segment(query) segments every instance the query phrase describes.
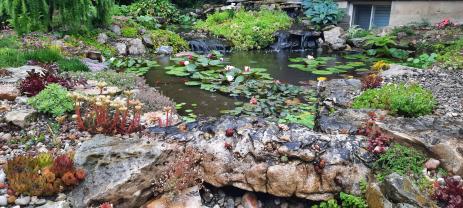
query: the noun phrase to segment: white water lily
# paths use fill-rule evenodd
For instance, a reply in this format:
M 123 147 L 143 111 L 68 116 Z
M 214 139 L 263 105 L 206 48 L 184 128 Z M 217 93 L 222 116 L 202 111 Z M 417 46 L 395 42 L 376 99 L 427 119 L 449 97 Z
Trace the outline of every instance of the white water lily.
M 307 57 L 308 60 L 313 60 L 315 58 L 313 56 L 309 55 Z
M 251 68 L 252 67 L 246 66 L 244 68 L 245 73 L 246 72 L 250 72 Z
M 227 71 L 229 71 L 234 68 L 234 66 L 228 65 L 225 67 L 226 72 Z
M 234 79 L 235 78 L 231 75 L 226 75 L 227 81 L 232 82 Z
M 189 61 L 184 61 L 184 65 L 186 66 L 189 65 Z

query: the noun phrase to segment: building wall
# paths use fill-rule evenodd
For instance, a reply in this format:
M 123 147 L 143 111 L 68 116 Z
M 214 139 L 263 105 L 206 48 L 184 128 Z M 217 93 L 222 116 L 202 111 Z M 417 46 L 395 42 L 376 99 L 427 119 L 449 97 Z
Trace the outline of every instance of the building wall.
M 463 1 L 392 1 L 391 10 L 390 25 L 395 26 L 404 25 L 411 22 L 418 22 L 422 20 L 427 20 L 433 24 L 439 22 L 445 18 L 449 18 L 456 23 L 463 24 Z

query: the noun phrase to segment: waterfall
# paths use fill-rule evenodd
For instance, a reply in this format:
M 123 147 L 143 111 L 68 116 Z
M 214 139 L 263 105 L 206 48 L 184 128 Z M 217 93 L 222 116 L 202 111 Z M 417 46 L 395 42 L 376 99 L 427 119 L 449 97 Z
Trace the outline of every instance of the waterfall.
M 288 31 L 278 31 L 276 34 L 276 42 L 269 47 L 274 51 L 287 50 L 293 51 L 298 50 L 315 49 L 319 46 L 317 46 L 317 41 L 316 41 L 319 37 L 319 33 L 311 31 L 292 30 Z
M 188 42 L 190 47 L 192 51 L 197 52 L 206 53 L 215 50 L 223 53 L 226 52 L 227 48 L 224 44 L 217 40 L 213 39 L 208 40 L 202 39 L 197 39 L 195 40 L 191 40 Z

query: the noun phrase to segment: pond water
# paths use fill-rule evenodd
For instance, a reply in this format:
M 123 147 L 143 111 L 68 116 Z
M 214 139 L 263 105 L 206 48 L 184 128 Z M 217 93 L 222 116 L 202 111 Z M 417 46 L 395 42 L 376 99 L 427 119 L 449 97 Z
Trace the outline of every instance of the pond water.
M 183 85 L 187 78 L 176 77 L 165 74 L 163 67 L 167 66 L 171 63 L 168 57 L 162 57 L 157 60 L 161 66 L 160 69 L 152 70 L 145 76 L 148 84 L 158 89 L 165 95 L 173 99 L 177 104 L 185 102 L 185 106 L 178 113 L 185 115 L 191 112 L 198 116 L 219 116 L 221 110 L 228 110 L 234 108 L 234 104 L 239 99 L 216 93 L 208 92 L 197 87 Z M 282 82 L 297 85 L 305 85 L 310 81 L 315 82 L 320 75 L 316 75 L 310 72 L 303 71 L 287 66 L 293 63 L 288 59 L 305 57 L 308 55 L 317 55 L 312 52 L 293 52 L 283 51 L 277 52 L 255 51 L 240 51 L 226 54 L 225 59 L 229 64 L 239 68 L 244 68 L 244 66 L 263 68 L 267 69 L 273 78 Z M 325 56 L 335 57 L 322 66 L 317 67 L 320 69 L 324 69 L 335 66 L 344 65 L 351 60 L 345 59 L 338 54 L 330 54 Z M 322 75 L 330 79 L 351 76 L 357 77 L 363 74 L 352 69 L 340 74 Z

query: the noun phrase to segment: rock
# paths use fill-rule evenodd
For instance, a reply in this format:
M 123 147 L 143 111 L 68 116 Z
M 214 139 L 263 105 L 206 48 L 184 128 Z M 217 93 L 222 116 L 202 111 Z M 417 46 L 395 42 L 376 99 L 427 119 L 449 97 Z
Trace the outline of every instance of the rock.
M 385 197 L 381 191 L 379 185 L 376 183 L 369 183 L 367 189 L 365 193 L 366 201 L 369 207 L 380 208 L 392 208 L 393 206 L 392 207 L 393 204 L 386 198 Z
M 169 55 L 173 53 L 173 47 L 169 46 L 160 46 L 156 51 L 157 54 L 164 55 Z
M 99 94 L 106 95 L 113 95 L 118 94 L 123 91 L 117 87 L 113 86 L 108 86 L 103 89 L 103 91 L 100 91 L 100 89 L 96 87 L 81 89 L 76 89 L 77 92 L 87 95 L 101 95 Z
M 433 170 L 438 169 L 436 168 L 440 165 L 440 161 L 432 158 L 430 158 L 425 164 L 426 169 L 429 170 Z
M 334 112 L 324 112 L 320 113 L 319 126 L 321 131 L 330 134 L 339 134 L 337 133 L 346 134 L 355 134 L 359 127 L 371 117 L 367 114 L 370 112 L 374 112 L 378 115 L 386 115 L 387 112 L 379 110 L 361 109 L 338 109 Z
M 12 85 L 0 84 L 0 100 L 3 100 L 14 101 L 20 94 L 19 90 L 14 86 Z
M 149 48 L 153 48 L 154 46 L 152 39 L 150 34 L 146 34 L 142 36 L 142 40 L 145 45 Z
M 327 30 L 323 32 L 325 42 L 328 43 L 331 48 L 332 49 L 336 51 L 341 50 L 343 50 L 346 46 L 346 41 L 344 37 L 344 30 L 340 27 L 334 27 L 334 28 Z
M 8 205 L 7 196 L 5 195 L 1 195 L 0 198 L 0 206 L 7 206 Z
M 112 29 L 110 30 L 116 34 L 116 35 L 120 36 L 121 34 L 121 29 L 119 25 L 113 24 L 110 29 Z
M 14 84 L 26 78 L 29 72 L 31 71 L 42 72 L 46 70 L 41 67 L 37 66 L 32 66 L 26 65 L 24 66 L 23 66 L 15 68 L 7 68 L 6 70 L 10 71 L 11 73 L 11 75 L 7 77 L 0 77 L 0 83 L 7 83 Z
M 255 194 L 248 192 L 249 193 L 245 193 L 242 198 L 242 204 L 244 207 L 245 208 L 259 208 L 259 202 Z
M 432 146 L 430 147 L 430 151 L 441 161 L 442 165 L 447 171 L 460 176 L 463 176 L 463 145 L 460 140 L 452 139 Z
M 87 58 L 85 58 L 81 60 L 90 70 L 90 71 L 95 72 L 102 71 L 108 69 L 109 69 L 109 63 L 105 62 L 102 63 L 96 60 L 92 60 Z
M 115 47 L 118 53 L 118 55 L 126 55 L 127 53 L 127 45 L 124 43 L 119 43 L 121 42 L 117 43 L 116 42 Z
M 391 202 L 396 203 L 406 203 L 414 205 L 421 207 L 431 207 L 432 200 L 426 198 L 424 194 L 420 193 L 418 187 L 406 177 L 400 175 L 396 173 L 393 173 L 385 177 L 383 184 L 381 185 L 381 189 L 384 194 Z
M 29 196 L 24 196 L 19 198 L 18 197 L 15 201 L 15 204 L 18 205 L 28 205 L 31 200 L 31 197 Z
M 56 196 L 56 201 L 62 201 L 66 200 L 66 196 L 67 198 L 66 194 L 62 193 L 59 193 L 57 197 Z
M 5 118 L 6 122 L 9 122 L 13 123 L 13 124 L 23 128 L 29 125 L 32 120 L 34 120 L 35 114 L 35 110 L 31 109 L 23 109 L 19 110 L 13 110 L 9 112 L 5 115 Z
M 97 38 L 97 42 L 101 44 L 103 44 L 107 43 L 108 39 L 108 35 L 107 37 L 106 33 L 100 33 Z
M 358 48 L 362 48 L 364 44 L 365 40 L 365 38 L 351 38 L 353 39 L 349 39 L 347 42 L 353 47 Z
M 146 51 L 145 47 L 141 39 L 136 38 L 129 41 L 129 46 L 128 51 L 129 55 L 141 55 L 145 53 Z
M 142 207 L 149 208 L 169 208 L 173 207 L 178 208 L 202 208 L 201 198 L 199 192 L 199 187 L 195 186 L 184 190 L 177 194 L 173 198 L 171 194 L 165 194 L 159 198 L 151 201 L 149 202 L 144 206 Z
M 154 180 L 169 170 L 169 161 L 178 162 L 177 158 L 184 154 L 184 147 L 194 151 L 188 155 L 200 154 L 202 159 L 196 168 L 188 168 L 198 170 L 197 174 L 203 181 L 216 187 L 232 186 L 248 191 L 261 192 L 284 197 L 298 197 L 313 200 L 325 200 L 333 198 L 339 190 L 354 194 L 360 194 L 358 183 L 369 174 L 369 170 L 355 157 L 355 152 L 360 151 L 363 138 L 349 135 L 329 135 L 318 133 L 301 126 L 293 125 L 286 131 L 280 131 L 277 124 L 253 117 L 244 117 L 238 118 L 226 116 L 221 118 L 201 120 L 188 126 L 189 130 L 185 132 L 175 128 L 153 132 L 147 138 L 137 139 L 123 139 L 97 135 L 93 139 L 83 142 L 75 154 L 75 164 L 85 169 L 88 174 L 87 178 L 68 195 L 75 207 L 89 207 L 103 201 L 111 202 L 117 207 L 138 207 L 146 202 L 152 194 L 151 190 L 157 186 Z M 284 163 L 277 162 L 283 155 L 278 152 L 284 145 L 291 154 L 291 160 Z M 236 130 L 235 135 L 240 140 L 233 140 L 225 136 L 225 130 L 232 127 Z M 319 156 L 319 160 L 325 161 L 325 166 L 316 170 L 314 162 L 316 162 L 315 154 Z M 287 134 L 290 141 L 280 141 L 280 137 Z M 231 150 L 225 147 L 225 141 L 231 142 Z M 321 152 L 312 148 L 312 144 L 318 144 Z M 269 150 L 269 146 L 276 150 Z
M 59 201 L 55 202 L 49 201 L 45 204 L 41 206 L 37 207 L 38 208 L 71 208 L 71 207 L 68 202 L 67 202 L 63 200 L 64 201 Z
M 2 168 L 0 171 L 0 184 L 4 184 L 5 183 L 6 175 L 4 171 L 3 170 Z
M 420 69 L 418 69 L 411 67 L 395 64 L 390 64 L 390 68 L 387 70 L 381 72 L 380 75 L 384 78 L 389 78 L 397 76 L 410 75 L 416 74 L 416 71 Z
M 322 82 L 320 89 L 320 95 L 322 98 L 324 104 L 332 107 L 336 106 L 346 108 L 350 107 L 350 106 L 353 101 L 354 97 L 360 94 L 362 87 L 361 81 L 356 79 L 334 79 L 328 81 Z
M 94 51 L 90 51 L 86 52 L 86 58 L 93 60 L 96 60 L 100 62 L 104 62 L 104 58 L 102 54 L 100 53 L 102 52 Z

